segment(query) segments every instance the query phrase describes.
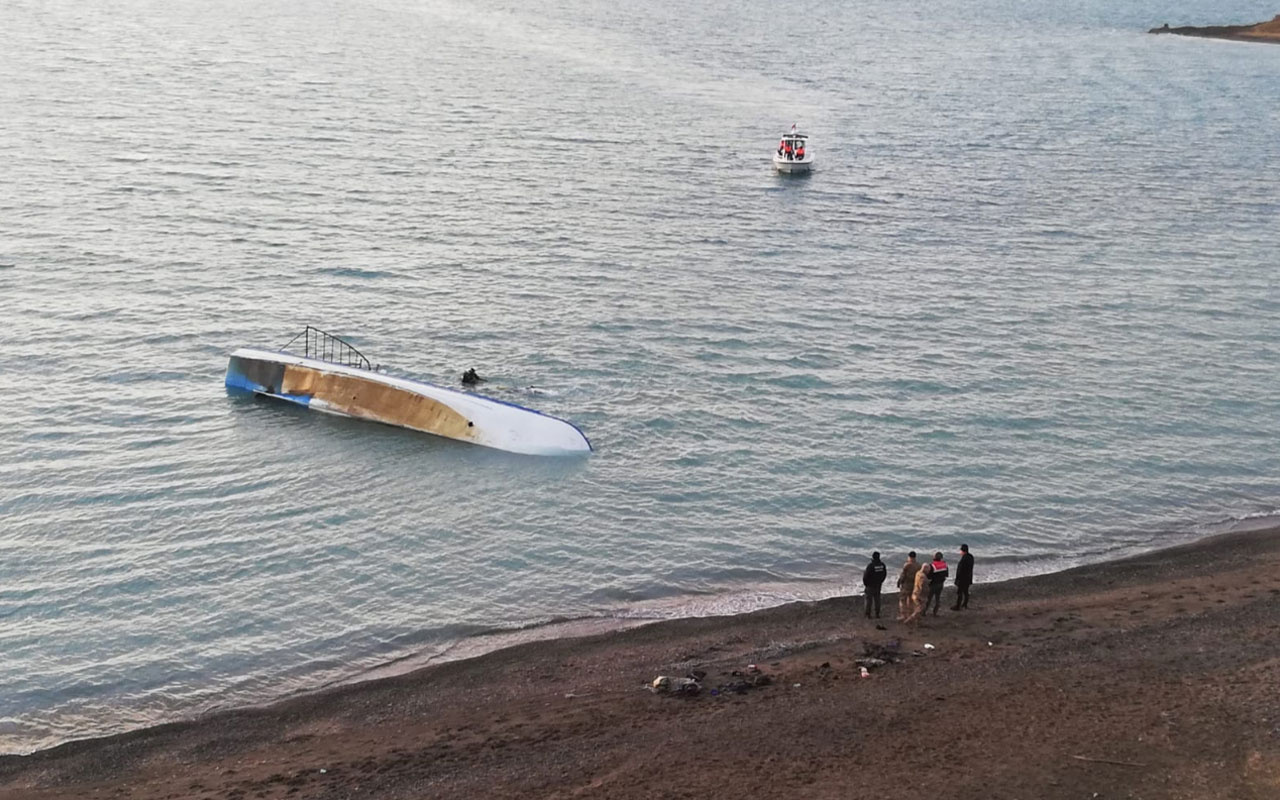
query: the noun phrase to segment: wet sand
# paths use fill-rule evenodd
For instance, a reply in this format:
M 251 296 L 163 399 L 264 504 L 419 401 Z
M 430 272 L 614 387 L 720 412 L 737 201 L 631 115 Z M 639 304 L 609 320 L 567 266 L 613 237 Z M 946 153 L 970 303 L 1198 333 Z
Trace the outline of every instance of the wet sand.
M 1280 798 L 1280 529 L 1228 534 L 1143 556 L 976 588 L 970 611 L 942 613 L 911 630 L 894 621 L 889 595 L 883 632 L 863 619 L 860 597 L 794 604 L 740 616 L 681 620 L 582 638 L 536 642 L 373 682 L 337 688 L 258 709 L 245 709 L 0 760 L 0 799 L 14 798 L 633 798 L 918 798 Z M 681 676 L 705 670 L 704 691 L 692 696 L 657 695 L 644 688 L 657 674 Z M 865 643 L 887 645 L 899 638 L 901 659 L 858 677 Z M 750 663 L 772 679 L 767 686 L 712 695 L 710 689 L 738 682 Z

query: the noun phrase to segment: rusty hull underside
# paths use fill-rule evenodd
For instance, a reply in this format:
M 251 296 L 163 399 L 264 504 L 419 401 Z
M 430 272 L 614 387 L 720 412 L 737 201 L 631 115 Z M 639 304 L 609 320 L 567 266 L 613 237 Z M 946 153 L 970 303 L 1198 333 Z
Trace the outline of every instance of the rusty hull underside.
M 243 389 L 326 411 L 408 428 L 468 442 L 477 442 L 479 431 L 464 415 L 443 402 L 372 376 L 368 377 L 331 372 L 313 366 L 292 364 L 243 356 L 233 356 L 227 384 Z
M 285 365 L 280 389 L 282 394 L 311 397 L 311 404 L 320 405 L 326 410 L 414 429 L 460 440 L 473 441 L 476 430 L 469 420 L 452 408 L 436 400 L 401 388 L 365 378 L 324 372 L 307 366 Z

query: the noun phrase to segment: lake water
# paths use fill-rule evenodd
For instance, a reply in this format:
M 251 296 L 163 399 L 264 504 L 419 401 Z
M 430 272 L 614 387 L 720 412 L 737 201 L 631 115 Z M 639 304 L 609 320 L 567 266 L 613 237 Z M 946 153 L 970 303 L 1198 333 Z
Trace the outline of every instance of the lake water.
M 1059 568 L 1180 540 L 1280 506 L 1280 181 L 1273 170 L 1280 122 L 1280 47 L 1145 35 L 1151 25 L 1260 21 L 1276 13 L 1272 1 L 1080 2 L 799 3 L 681 3 L 284 0 L 198 3 L 5 0 L 0 18 L 0 393 L 0 751 L 18 752 L 317 687 L 408 655 L 420 662 L 466 650 L 475 633 L 571 619 L 570 631 L 680 614 L 723 612 L 847 592 L 869 553 L 974 547 L 980 581 Z M 587 459 L 531 459 L 225 394 L 226 354 L 239 345 L 280 345 L 308 323 L 345 335 L 392 371 L 450 384 L 470 366 L 491 379 L 485 392 L 575 420 L 598 449 Z M 791 122 L 812 135 L 818 168 L 808 179 L 775 176 L 767 159 Z

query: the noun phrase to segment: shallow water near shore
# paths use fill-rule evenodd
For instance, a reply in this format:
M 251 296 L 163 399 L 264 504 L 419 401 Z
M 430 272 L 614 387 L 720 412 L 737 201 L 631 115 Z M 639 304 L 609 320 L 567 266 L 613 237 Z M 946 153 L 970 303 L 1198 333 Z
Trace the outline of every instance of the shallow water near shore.
M 1164 13 L 1155 4 L 945 3 L 925 9 L 884 3 L 812 8 L 778 20 L 763 1 L 736 6 L 573 2 L 538 11 L 515 3 L 206 3 L 195 9 L 131 0 L 106 8 L 20 0 L 8 4 L 0 60 L 0 306 L 0 388 L 8 401 L 0 463 L 0 751 L 17 752 L 305 690 L 402 658 L 449 657 L 478 633 L 568 619 L 585 630 L 629 620 L 730 611 L 844 592 L 867 554 L 973 545 L 981 580 L 1060 568 L 1187 538 L 1280 508 L 1280 289 L 1280 186 L 1270 171 L 1280 96 L 1280 48 L 1145 35 Z M 449 384 L 470 365 L 490 378 L 485 392 L 574 420 L 598 449 L 586 460 L 519 457 L 225 394 L 221 377 L 231 348 L 282 344 L 307 322 L 343 334 L 392 371 Z M 778 134 L 794 120 L 813 136 L 818 171 L 801 180 L 772 174 L 768 159 Z M 1259 21 L 1275 13 L 1258 2 L 1192 2 L 1172 25 Z

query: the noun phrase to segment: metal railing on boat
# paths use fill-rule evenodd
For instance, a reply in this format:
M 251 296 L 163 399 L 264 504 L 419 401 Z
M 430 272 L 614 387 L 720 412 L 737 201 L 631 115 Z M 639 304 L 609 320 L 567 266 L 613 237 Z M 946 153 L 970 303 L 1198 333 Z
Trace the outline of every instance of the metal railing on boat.
M 373 371 L 372 363 L 358 349 L 338 336 L 333 335 L 309 325 L 304 330 L 283 346 L 281 350 L 287 350 L 301 338 L 304 342 L 304 357 Z

